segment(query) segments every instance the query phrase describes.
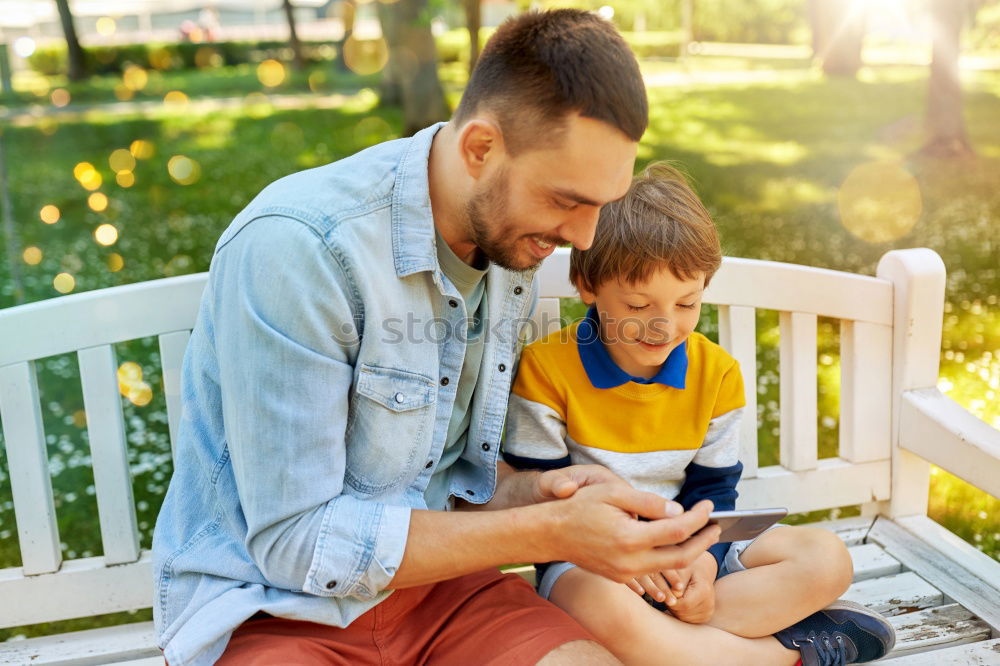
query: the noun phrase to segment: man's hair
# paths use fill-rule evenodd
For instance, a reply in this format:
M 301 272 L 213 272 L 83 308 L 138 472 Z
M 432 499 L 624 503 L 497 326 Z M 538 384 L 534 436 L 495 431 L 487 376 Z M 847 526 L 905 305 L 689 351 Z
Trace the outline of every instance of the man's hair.
M 481 111 L 489 111 L 496 117 L 508 152 L 514 155 L 527 148 L 549 145 L 560 139 L 567 115 L 573 112 L 611 125 L 637 143 L 648 125 L 648 105 L 644 84 L 634 55 L 612 24 L 589 11 L 563 9 L 543 12 L 531 11 L 509 19 L 498 28 L 481 53 L 453 119 L 458 126 Z
M 592 246 L 587 251 L 571 250 L 570 280 L 593 292 L 609 280 L 633 285 L 646 281 L 655 273 L 666 268 L 679 280 L 691 280 L 704 273 L 706 287 L 721 263 L 721 248 L 715 226 L 709 213 L 678 170 L 663 162 L 650 164 L 641 175 L 635 177 L 625 197 L 603 206 Z

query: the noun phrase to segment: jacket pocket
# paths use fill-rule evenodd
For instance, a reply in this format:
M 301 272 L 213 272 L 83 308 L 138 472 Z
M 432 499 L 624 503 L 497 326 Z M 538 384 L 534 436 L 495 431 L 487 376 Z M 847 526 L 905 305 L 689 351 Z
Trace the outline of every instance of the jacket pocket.
M 433 406 L 436 402 L 437 386 L 431 377 L 409 371 L 363 364 L 359 372 L 351 402 L 348 419 L 345 481 L 354 489 L 365 494 L 376 494 L 395 486 L 409 474 L 417 474 L 415 469 L 417 454 L 430 449 L 428 440 L 435 416 Z

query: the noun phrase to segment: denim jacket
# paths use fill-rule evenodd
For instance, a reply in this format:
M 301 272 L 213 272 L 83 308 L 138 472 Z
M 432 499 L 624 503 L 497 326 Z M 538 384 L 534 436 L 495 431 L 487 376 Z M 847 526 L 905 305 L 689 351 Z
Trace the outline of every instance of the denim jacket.
M 336 163 L 291 175 L 268 186 L 237 216 L 218 243 L 182 369 L 183 412 L 175 449 L 175 470 L 156 525 L 153 543 L 155 590 L 154 613 L 158 642 L 171 666 L 213 663 L 222 653 L 233 630 L 256 612 L 343 627 L 382 601 L 404 554 L 411 510 L 425 508 L 424 493 L 444 445 L 464 353 L 465 313 L 458 290 L 447 280 L 437 262 L 427 174 L 429 150 L 439 124 L 411 137 L 378 145 Z M 498 452 L 522 325 L 537 299 L 532 272 L 515 273 L 491 265 L 486 280 L 491 314 L 465 451 L 452 469 L 451 494 L 479 504 L 494 493 Z

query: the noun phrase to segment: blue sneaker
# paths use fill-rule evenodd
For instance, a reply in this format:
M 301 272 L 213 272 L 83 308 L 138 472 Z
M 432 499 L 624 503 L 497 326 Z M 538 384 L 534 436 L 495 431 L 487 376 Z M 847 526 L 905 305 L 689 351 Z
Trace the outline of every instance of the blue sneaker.
M 784 646 L 800 652 L 802 666 L 841 666 L 849 664 L 870 662 L 882 658 L 891 651 L 895 643 L 895 631 L 883 616 L 859 604 L 843 600 L 839 600 L 773 636 Z

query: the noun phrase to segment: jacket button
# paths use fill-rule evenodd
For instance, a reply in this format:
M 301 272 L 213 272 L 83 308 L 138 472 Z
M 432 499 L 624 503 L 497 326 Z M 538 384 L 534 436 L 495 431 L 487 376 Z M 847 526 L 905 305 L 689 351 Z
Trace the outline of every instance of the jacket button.
M 432 466 L 433 468 L 433 462 L 432 460 L 428 460 L 425 465 L 425 469 L 430 469 Z
M 467 489 L 466 493 L 470 496 L 474 496 L 475 494 L 475 492 L 473 490 L 469 489 Z
M 514 295 L 519 295 L 523 292 L 523 288 L 520 286 L 515 286 L 513 290 Z
M 449 302 L 449 306 L 453 308 L 456 308 L 458 305 L 457 301 L 453 299 L 450 299 Z
M 485 442 L 481 444 L 481 447 L 483 451 L 489 451 L 490 449 L 490 444 Z
M 398 403 L 403 403 L 405 399 L 405 395 L 401 392 L 397 392 L 394 397 L 395 401 Z
M 440 381 L 441 386 L 446 386 L 448 385 L 450 381 L 448 377 L 442 377 Z
M 336 580 L 332 580 L 327 582 L 325 586 L 327 590 L 331 590 L 335 588 L 337 584 Z
M 504 372 L 506 369 L 506 365 L 502 363 L 498 365 L 498 369 L 500 372 Z

